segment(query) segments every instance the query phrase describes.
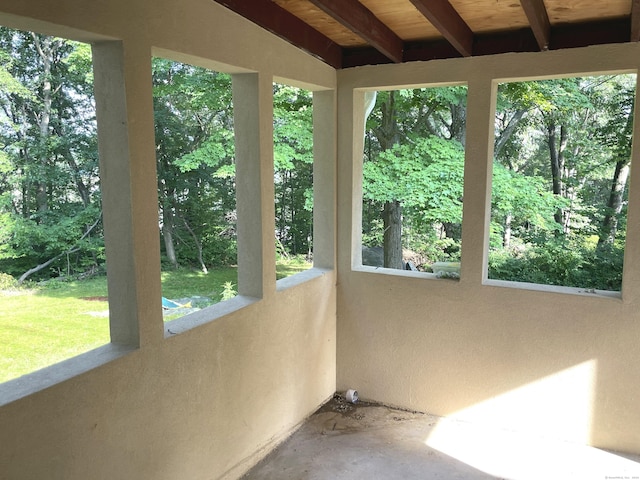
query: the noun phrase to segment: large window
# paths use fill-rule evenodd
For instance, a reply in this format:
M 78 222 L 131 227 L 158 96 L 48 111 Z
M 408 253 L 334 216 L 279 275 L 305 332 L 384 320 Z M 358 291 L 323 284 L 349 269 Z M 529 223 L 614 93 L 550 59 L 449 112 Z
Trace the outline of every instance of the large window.
M 0 27 L 0 382 L 14 378 L 106 344 L 110 341 L 104 242 L 95 114 L 91 48 L 88 44 Z
M 153 88 L 159 205 L 159 222 L 161 231 L 163 307 L 165 320 L 172 320 L 237 295 L 237 276 L 235 163 L 231 75 L 161 58 L 153 58 Z
M 626 213 L 630 164 L 636 75 L 604 75 L 504 83 L 498 86 L 495 128 L 490 245 L 488 278 L 493 279 L 600 290 L 620 291 L 626 231 Z
M 277 278 L 284 278 L 311 267 L 313 259 L 313 93 L 304 89 L 276 83 L 273 92 L 274 124 L 274 171 L 275 211 L 276 272 Z
M 365 100 L 368 116 L 365 135 L 363 172 L 362 257 L 364 265 L 435 273 L 439 276 L 458 277 L 460 264 L 465 133 L 466 129 L 466 86 L 461 86 L 440 87 L 374 92 L 366 93 Z

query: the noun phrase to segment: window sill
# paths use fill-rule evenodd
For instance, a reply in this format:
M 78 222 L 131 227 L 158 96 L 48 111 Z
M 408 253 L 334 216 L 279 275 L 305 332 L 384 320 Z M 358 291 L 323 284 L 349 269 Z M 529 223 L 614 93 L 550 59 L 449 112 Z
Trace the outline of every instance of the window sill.
M 48 388 L 106 364 L 137 350 L 137 347 L 125 346 L 113 344 L 108 344 L 85 353 L 80 354 L 66 360 L 0 384 L 0 407 Z
M 374 274 L 395 276 L 409 278 L 417 278 L 429 280 L 452 281 L 455 283 L 459 283 L 459 278 L 455 278 L 444 276 L 440 276 L 434 273 L 406 270 L 395 269 L 380 267 L 366 266 L 357 266 L 352 268 L 353 272 L 371 273 Z
M 332 270 L 328 269 L 318 268 L 313 267 L 309 269 L 281 279 L 276 281 L 276 289 L 278 292 L 283 291 L 296 286 L 310 281 L 316 278 L 319 278 L 325 275 Z
M 484 280 L 483 285 L 504 288 L 513 288 L 517 289 L 543 292 L 575 295 L 611 299 L 622 299 L 621 292 L 590 289 L 584 288 L 559 286 L 510 281 L 494 280 Z
M 228 300 L 220 302 L 198 311 L 189 314 L 177 319 L 169 321 L 164 323 L 165 338 L 170 338 L 210 322 L 253 304 L 260 300 L 253 297 L 239 295 Z

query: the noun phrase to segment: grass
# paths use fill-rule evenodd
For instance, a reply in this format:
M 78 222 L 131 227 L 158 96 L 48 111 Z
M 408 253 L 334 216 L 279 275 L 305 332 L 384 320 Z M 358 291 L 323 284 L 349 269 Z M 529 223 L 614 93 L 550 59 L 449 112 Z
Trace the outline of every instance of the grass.
M 73 281 L 53 281 L 31 288 L 0 290 L 0 383 L 9 380 L 110 343 L 106 277 L 98 276 L 88 279 Z M 237 287 L 237 272 L 235 267 L 213 268 L 207 275 L 199 271 L 183 269 L 162 272 L 162 296 L 173 299 L 198 296 L 210 299 L 197 306 L 202 307 L 221 301 L 224 294 Z M 310 264 L 297 259 L 279 261 L 277 267 L 277 278 L 284 278 L 309 268 Z
M 312 265 L 311 263 L 307 262 L 304 256 L 294 256 L 289 258 L 279 258 L 276 265 L 276 277 L 278 280 L 295 274 L 309 269 Z
M 83 297 L 106 296 L 106 278 L 94 278 L 80 282 L 53 283 L 47 288 L 10 290 L 0 292 L 0 381 L 5 381 L 22 375 L 109 343 L 109 325 L 107 317 L 92 316 L 88 312 L 106 311 L 108 307 L 106 301 L 88 301 Z

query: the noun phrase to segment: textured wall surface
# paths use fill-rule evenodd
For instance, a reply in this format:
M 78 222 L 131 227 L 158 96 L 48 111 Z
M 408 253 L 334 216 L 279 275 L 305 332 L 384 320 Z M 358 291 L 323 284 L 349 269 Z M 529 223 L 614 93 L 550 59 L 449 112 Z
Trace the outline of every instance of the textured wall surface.
M 497 81 L 592 72 L 637 70 L 640 50 L 637 43 L 531 54 L 513 54 L 345 70 L 338 73 L 339 93 L 338 232 L 338 389 L 357 388 L 361 396 L 400 406 L 598 446 L 632 452 L 640 452 L 640 411 L 636 405 L 640 394 L 640 350 L 637 346 L 640 336 L 640 169 L 632 173 L 623 290 L 618 298 L 571 289 L 548 287 L 521 288 L 485 280 L 484 266 L 488 232 L 488 223 L 495 89 Z M 371 267 L 358 267 L 361 204 L 356 200 L 348 207 L 349 198 L 359 199 L 361 183 L 363 89 L 463 82 L 468 84 L 468 95 L 461 280 L 439 280 L 424 274 L 375 270 Z M 639 163 L 637 145 L 632 162 Z M 636 139 L 640 122 L 635 122 Z
M 26 2 L 0 1 L 0 24 L 93 43 L 112 333 L 113 344 L 0 386 L 0 479 L 210 479 L 238 477 L 335 392 L 336 311 L 334 259 L 335 231 L 335 71 L 210 1 L 126 1 L 38 0 Z M 160 258 L 151 75 L 151 55 L 161 55 L 234 74 L 238 152 L 239 259 L 239 297 L 171 323 L 168 334 L 160 306 Z M 275 78 L 318 91 L 316 122 L 331 133 L 321 134 L 316 185 L 323 193 L 318 196 L 321 251 L 317 269 L 275 283 L 275 268 L 272 146 L 272 84 Z

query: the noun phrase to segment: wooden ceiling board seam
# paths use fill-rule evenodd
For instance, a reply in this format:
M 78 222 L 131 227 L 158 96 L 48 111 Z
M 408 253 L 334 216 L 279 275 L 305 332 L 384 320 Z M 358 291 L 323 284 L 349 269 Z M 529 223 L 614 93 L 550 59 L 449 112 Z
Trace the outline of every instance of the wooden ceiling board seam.
M 599 21 L 624 17 L 628 17 L 632 0 L 544 0 L 544 1 L 551 25 L 570 24 Z
M 359 0 L 364 5 L 404 41 L 408 41 L 430 39 L 442 38 L 441 34 L 417 9 L 409 0 L 397 0 L 393 1 L 383 0 Z
M 525 28 L 530 26 L 529 22 L 519 0 L 449 0 L 452 6 L 469 27 L 473 31 L 475 35 L 510 30 L 516 30 L 521 28 Z

